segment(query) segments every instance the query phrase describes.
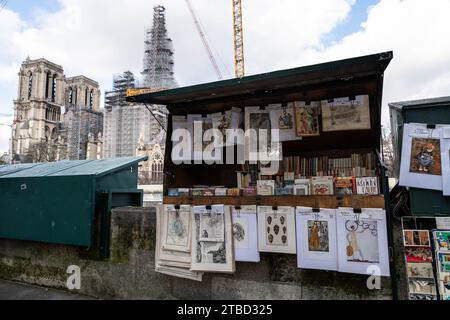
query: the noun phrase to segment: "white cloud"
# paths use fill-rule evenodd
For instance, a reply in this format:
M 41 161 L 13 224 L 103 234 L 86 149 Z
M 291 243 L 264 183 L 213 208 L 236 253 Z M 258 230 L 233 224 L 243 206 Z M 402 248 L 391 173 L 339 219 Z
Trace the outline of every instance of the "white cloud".
M 449 39 L 450 21 L 446 16 L 450 9 L 450 0 L 383 0 L 369 9 L 367 19 L 359 31 L 351 34 L 330 46 L 326 46 L 323 41 L 325 35 L 347 19 L 355 0 L 252 0 L 247 0 L 243 3 L 246 74 L 252 74 L 390 50 L 394 50 L 394 58 L 386 73 L 384 103 L 401 100 L 449 94 L 450 88 L 450 43 Z M 144 29 L 152 23 L 152 6 L 159 3 L 166 6 L 169 36 L 174 40 L 176 77 L 181 86 L 217 80 L 215 76 L 186 5 L 182 0 L 143 1 L 139 0 L 95 0 L 59 0 L 61 9 L 55 12 L 35 11 L 33 21 L 23 21 L 18 14 L 5 9 L 0 16 L 0 113 L 10 113 L 12 109 L 12 100 L 16 98 L 17 76 L 21 61 L 28 55 L 32 58 L 44 57 L 64 67 L 67 76 L 82 74 L 99 81 L 103 92 L 111 88 L 112 74 L 129 69 L 138 74 L 142 67 Z M 233 48 L 231 0 L 191 0 L 206 31 L 212 46 L 216 48 L 228 69 L 227 76 L 233 76 Z M 0 126 L 0 152 L 8 148 L 9 128 Z

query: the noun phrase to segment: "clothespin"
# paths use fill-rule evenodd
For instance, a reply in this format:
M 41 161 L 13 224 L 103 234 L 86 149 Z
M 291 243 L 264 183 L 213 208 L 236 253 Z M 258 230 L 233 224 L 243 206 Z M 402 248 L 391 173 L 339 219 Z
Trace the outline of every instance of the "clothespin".
M 362 212 L 363 211 L 359 208 L 354 208 L 353 211 L 355 214 L 356 218 L 356 222 L 359 223 L 360 221 L 360 216 Z
M 179 213 L 181 206 L 178 204 L 174 206 L 175 210 L 176 217 L 178 218 L 179 217 Z
M 272 207 L 272 209 L 274 212 L 274 218 L 277 219 L 278 215 L 277 210 L 278 212 L 278 205 L 277 207 L 276 205 Z
M 315 221 L 318 221 L 319 220 L 319 216 L 320 210 L 319 208 L 313 208 L 312 210 L 314 217 Z
M 237 217 L 240 218 L 241 210 L 241 206 L 240 205 L 237 205 L 236 204 L 235 209 L 237 213 Z

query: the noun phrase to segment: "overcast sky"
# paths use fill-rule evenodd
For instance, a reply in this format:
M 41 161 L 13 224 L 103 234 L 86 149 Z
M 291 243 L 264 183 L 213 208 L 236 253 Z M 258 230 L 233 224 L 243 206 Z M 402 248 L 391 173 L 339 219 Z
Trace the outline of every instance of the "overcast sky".
M 388 124 L 387 102 L 450 95 L 450 0 L 243 0 L 244 38 L 247 75 L 393 50 L 394 58 L 385 75 L 383 123 Z M 17 98 L 18 72 L 22 61 L 29 55 L 32 60 L 43 57 L 64 67 L 66 76 L 85 75 L 99 82 L 102 92 L 111 88 L 112 74 L 130 70 L 137 75 L 142 69 L 144 29 L 152 23 L 152 8 L 156 3 L 166 6 L 169 36 L 173 39 L 175 50 L 175 72 L 178 83 L 182 86 L 212 81 L 216 78 L 184 0 L 35 0 L 10 0 L 0 15 L 0 123 L 12 123 L 12 118 L 3 115 L 13 113 L 13 99 Z M 191 0 L 203 25 L 220 66 L 227 78 L 233 75 L 233 49 L 231 0 Z M 0 154 L 8 150 L 10 128 L 0 125 Z

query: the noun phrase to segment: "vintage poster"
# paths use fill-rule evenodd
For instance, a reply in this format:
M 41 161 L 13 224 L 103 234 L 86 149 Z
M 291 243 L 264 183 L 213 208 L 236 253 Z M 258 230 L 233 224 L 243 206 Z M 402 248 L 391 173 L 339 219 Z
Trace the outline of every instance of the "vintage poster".
M 294 103 L 289 103 L 285 105 L 278 104 L 276 105 L 270 105 L 266 108 L 270 113 L 271 125 L 272 129 L 279 129 L 279 137 L 280 141 L 284 141 L 299 140 L 300 138 L 296 136 L 295 128 Z
M 186 252 L 190 252 L 191 242 L 191 211 L 190 206 L 183 205 L 176 209 L 174 205 L 164 205 L 163 221 L 162 225 L 163 227 L 162 231 L 163 239 L 162 248 L 166 250 L 170 250 Z
M 256 206 L 249 205 L 251 206 L 242 206 L 237 208 L 233 206 L 231 206 L 233 228 L 233 234 L 235 258 L 236 261 L 247 262 L 260 262 L 260 257 L 258 249 L 257 228 L 257 210 Z
M 233 273 L 235 270 L 233 246 L 232 241 L 233 241 L 231 211 L 230 213 L 229 207 L 225 207 L 222 205 L 213 205 L 210 209 L 205 206 L 194 206 L 192 210 L 192 224 L 193 228 L 192 233 L 192 247 L 191 251 L 192 257 L 192 263 L 191 270 L 195 271 Z M 223 213 L 224 224 L 224 241 L 202 241 L 202 231 L 201 224 L 202 215 L 207 214 L 210 212 Z
M 371 129 L 369 102 L 369 95 L 359 95 L 361 96 L 338 98 L 327 100 L 321 102 L 322 110 L 322 124 L 324 132 Z
M 403 230 L 403 234 L 404 246 L 431 246 L 429 232 L 428 230 Z
M 299 268 L 307 269 L 328 270 L 337 271 L 337 250 L 336 227 L 336 210 L 332 209 L 321 209 L 316 213 L 313 208 L 301 207 L 296 207 L 297 255 L 297 263 Z
M 340 272 L 344 272 L 366 274 L 370 273 L 368 268 L 375 265 L 379 267 L 382 276 L 389 276 L 389 266 L 387 237 L 386 214 L 384 210 L 380 209 L 362 209 L 362 213 L 356 212 L 350 208 L 338 208 L 337 213 L 338 254 L 338 263 Z
M 427 128 L 427 124 L 417 124 L 407 123 L 404 126 L 399 184 L 402 186 L 435 190 L 443 190 L 440 140 L 442 131 L 440 125 L 435 128 Z
M 258 209 L 258 234 L 259 250 L 262 252 L 269 252 L 280 253 L 295 254 L 296 252 L 295 217 L 294 208 L 290 207 L 280 207 L 276 208 L 265 206 L 260 206 Z
M 319 124 L 320 102 L 312 102 L 308 106 L 305 102 L 299 101 L 295 101 L 295 113 L 296 135 L 300 137 L 319 136 L 320 134 Z

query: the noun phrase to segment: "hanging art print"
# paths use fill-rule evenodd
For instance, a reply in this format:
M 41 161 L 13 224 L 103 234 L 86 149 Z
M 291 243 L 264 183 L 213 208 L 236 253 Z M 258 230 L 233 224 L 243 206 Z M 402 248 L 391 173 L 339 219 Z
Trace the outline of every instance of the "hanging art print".
M 322 101 L 322 116 L 323 132 L 356 130 L 365 130 L 371 128 L 370 118 L 369 99 L 369 95 L 362 95 L 354 97 L 338 98 Z
M 296 253 L 295 228 L 295 219 L 294 208 L 290 207 L 278 207 L 260 206 L 258 209 L 258 234 L 259 252 L 268 252 L 281 253 L 294 254 Z
M 382 276 L 389 276 L 388 246 L 387 244 L 386 215 L 384 210 L 380 209 L 362 209 L 362 213 L 355 213 L 353 209 L 347 208 L 339 208 L 337 215 L 338 253 L 338 271 L 343 272 L 366 274 L 370 274 L 369 270 L 371 266 L 375 266 L 379 267 Z
M 402 186 L 435 190 L 442 190 L 442 175 L 441 152 L 440 140 L 442 131 L 441 127 L 430 128 L 425 124 L 414 124 L 410 123 L 404 125 L 401 163 L 399 184 Z
M 173 205 L 164 205 L 163 224 L 162 232 L 163 236 L 163 241 L 162 245 L 163 249 L 190 252 L 191 242 L 191 211 L 190 206 L 181 206 L 177 208 Z
M 336 220 L 336 210 L 332 209 L 321 209 L 316 213 L 312 208 L 300 207 L 296 207 L 297 252 L 298 268 L 309 269 L 327 270 L 336 271 L 337 269 Z
M 442 170 L 443 196 L 450 196 L 450 126 L 447 125 L 442 128 L 441 151 Z
M 279 137 L 280 141 L 287 141 L 296 140 L 300 139 L 296 135 L 295 128 L 294 103 L 289 103 L 286 105 L 278 104 L 274 105 L 270 105 L 266 108 L 270 113 L 271 125 L 272 129 L 279 129 Z
M 295 110 L 296 132 L 297 137 L 303 137 L 316 136 L 320 135 L 319 122 L 320 102 L 312 102 L 307 106 L 305 102 L 299 101 L 295 101 Z

